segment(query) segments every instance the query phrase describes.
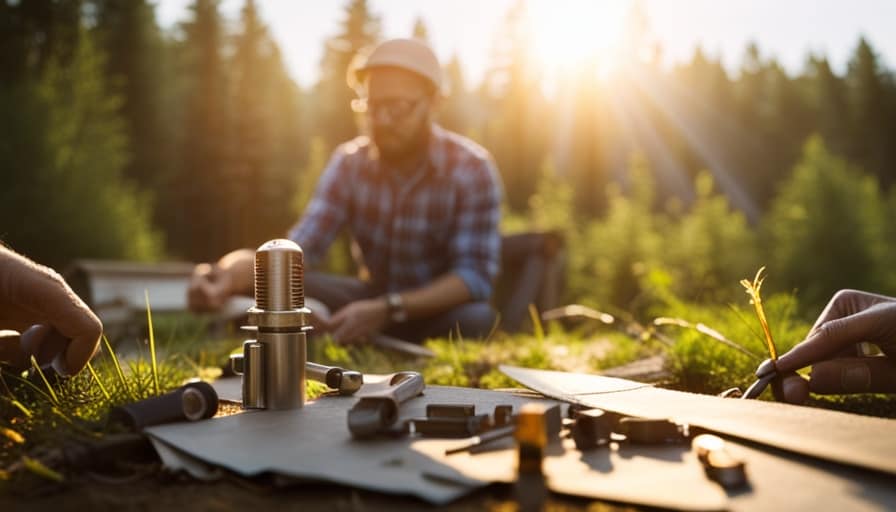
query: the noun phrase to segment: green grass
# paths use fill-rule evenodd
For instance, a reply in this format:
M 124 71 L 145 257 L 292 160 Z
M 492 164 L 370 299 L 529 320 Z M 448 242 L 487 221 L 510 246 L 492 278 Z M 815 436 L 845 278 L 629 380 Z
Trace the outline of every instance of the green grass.
M 650 309 L 650 317 L 638 319 L 618 310 L 611 324 L 593 320 L 541 323 L 536 311 L 531 311 L 533 333 L 508 335 L 498 332 L 485 341 L 467 339 L 459 336 L 426 341 L 436 357 L 425 360 L 383 351 L 371 346 L 341 346 L 325 336 L 316 336 L 309 344 L 309 360 L 361 371 L 368 374 L 410 370 L 422 371 L 427 384 L 493 388 L 516 387 L 516 383 L 498 371 L 499 364 L 591 373 L 653 355 L 664 355 L 672 378 L 670 387 L 713 394 L 736 385 L 743 389 L 752 382 L 754 369 L 768 354 L 766 335 L 748 300 L 732 305 L 709 305 L 690 303 L 668 298 Z M 97 439 L 115 430 L 105 424 L 111 408 L 167 392 L 198 376 L 210 381 L 218 377 L 231 352 L 239 349 L 243 338 L 235 330 L 209 337 L 207 320 L 187 315 L 154 317 L 147 304 L 147 344 L 128 345 L 121 340 L 114 349 L 131 354 L 120 358 L 104 336 L 102 353 L 82 373 L 55 385 L 43 374 L 30 381 L 9 373 L 0 374 L 0 488 L 16 486 L 22 474 L 54 483 L 67 476 L 40 457 L 72 440 Z M 801 340 L 810 325 L 798 317 L 795 296 L 774 295 L 763 299 L 765 320 L 781 354 Z M 894 417 L 896 398 L 879 396 L 813 397 L 814 406 Z M 308 382 L 309 397 L 315 397 L 328 389 L 322 384 Z
M 768 357 L 766 339 L 750 305 L 706 306 L 680 304 L 670 308 L 667 315 L 684 319 L 694 325 L 701 323 L 722 335 L 737 347 L 724 343 L 694 328 L 667 326 L 657 328 L 676 341 L 668 348 L 669 366 L 675 378 L 674 387 L 696 392 L 717 393 L 734 386 L 744 389 L 754 380 L 753 373 L 761 361 Z M 792 295 L 773 295 L 762 302 L 770 329 L 774 334 L 778 350 L 783 353 L 803 339 L 811 325 L 795 316 L 796 302 Z
M 105 424 L 111 408 L 167 392 L 181 385 L 194 375 L 190 368 L 174 361 L 138 358 L 125 361 L 117 358 L 105 336 L 103 342 L 103 353 L 89 364 L 86 371 L 57 383 L 51 381 L 55 379 L 37 370 L 38 379 L 26 380 L 23 376 L 7 372 L 0 375 L 0 429 L 15 433 L 16 440 L 7 435 L 0 442 L 0 468 L 9 473 L 10 468 L 40 474 L 40 460 L 27 457 L 34 449 L 46 453 L 60 448 L 64 443 L 79 439 L 96 439 L 116 429 Z M 152 336 L 150 342 L 151 354 L 156 353 Z M 44 472 L 43 476 L 53 475 L 53 472 Z

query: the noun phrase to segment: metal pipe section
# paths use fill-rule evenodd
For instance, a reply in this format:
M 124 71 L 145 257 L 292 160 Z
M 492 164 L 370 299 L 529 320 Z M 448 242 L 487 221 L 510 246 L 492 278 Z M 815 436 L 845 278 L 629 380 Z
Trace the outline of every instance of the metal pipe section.
M 304 407 L 307 351 L 305 331 L 310 328 L 306 322 L 307 315 L 311 312 L 304 306 L 303 272 L 304 268 L 303 253 L 300 247 L 290 240 L 276 239 L 267 242 L 258 248 L 255 255 L 255 306 L 248 310 L 249 324 L 257 329 L 257 339 L 244 343 L 243 408 L 292 409 Z

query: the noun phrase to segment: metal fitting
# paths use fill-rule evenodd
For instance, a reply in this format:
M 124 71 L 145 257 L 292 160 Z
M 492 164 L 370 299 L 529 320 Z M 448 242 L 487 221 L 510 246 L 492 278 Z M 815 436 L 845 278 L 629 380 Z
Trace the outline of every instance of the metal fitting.
M 288 409 L 300 408 L 304 405 L 306 382 L 306 363 L 307 359 L 306 332 L 310 327 L 305 320 L 310 312 L 304 305 L 304 269 L 303 252 L 299 246 L 290 240 L 276 239 L 267 242 L 258 248 L 255 255 L 254 284 L 256 305 L 248 310 L 248 322 L 257 333 L 257 338 L 244 342 L 242 360 L 233 359 L 234 370 L 241 369 L 243 376 L 243 408 Z

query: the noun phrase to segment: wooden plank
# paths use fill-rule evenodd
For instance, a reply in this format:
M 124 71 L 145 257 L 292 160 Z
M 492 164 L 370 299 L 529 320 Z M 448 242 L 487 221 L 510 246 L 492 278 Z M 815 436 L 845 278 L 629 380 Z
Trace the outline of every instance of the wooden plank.
M 763 401 L 730 399 L 663 389 L 627 380 L 593 375 L 529 369 L 501 365 L 502 372 L 527 387 L 552 398 L 634 416 L 671 419 L 783 450 L 896 475 L 896 420 L 870 417 L 834 411 Z

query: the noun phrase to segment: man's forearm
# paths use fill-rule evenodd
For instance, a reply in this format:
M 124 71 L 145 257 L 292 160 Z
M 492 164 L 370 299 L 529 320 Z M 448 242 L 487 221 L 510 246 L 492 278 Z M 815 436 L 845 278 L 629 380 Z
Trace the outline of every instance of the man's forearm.
M 250 249 L 237 249 L 221 257 L 216 264 L 216 271 L 227 274 L 229 285 L 229 295 L 250 295 L 253 293 L 254 281 L 254 252 Z
M 406 291 L 401 293 L 404 306 L 410 319 L 425 317 L 440 313 L 469 301 L 471 297 L 470 292 L 463 280 L 454 272 L 443 275 L 428 285 L 412 290 Z

